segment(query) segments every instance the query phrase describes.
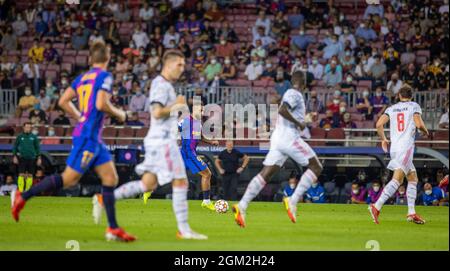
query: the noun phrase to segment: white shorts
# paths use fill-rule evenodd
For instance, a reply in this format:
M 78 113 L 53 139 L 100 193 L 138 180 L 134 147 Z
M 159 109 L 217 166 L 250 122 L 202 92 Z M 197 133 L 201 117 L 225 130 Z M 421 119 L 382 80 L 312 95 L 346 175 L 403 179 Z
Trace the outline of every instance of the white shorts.
M 165 140 L 157 139 L 145 144 L 145 158 L 143 162 L 136 166 L 135 170 L 138 175 L 142 175 L 147 172 L 149 172 L 157 175 L 158 182 L 161 186 L 171 182 L 175 179 L 186 179 L 187 177 L 183 160 L 176 141 L 172 140 Z
M 416 171 L 415 167 L 413 163 L 414 146 L 413 146 L 408 149 L 402 151 L 398 151 L 392 152 L 390 153 L 391 159 L 391 160 L 388 165 L 387 168 L 393 171 L 394 171 L 398 169 L 404 170 L 403 171 L 406 175 L 412 171 Z
M 316 156 L 316 154 L 313 150 L 301 137 L 297 137 L 297 138 L 281 140 L 274 138 L 271 139 L 271 144 L 270 149 L 263 163 L 266 166 L 270 166 L 277 165 L 282 167 L 286 160 L 290 157 L 297 163 L 303 166 L 307 166 L 309 163 L 309 159 L 310 159 Z

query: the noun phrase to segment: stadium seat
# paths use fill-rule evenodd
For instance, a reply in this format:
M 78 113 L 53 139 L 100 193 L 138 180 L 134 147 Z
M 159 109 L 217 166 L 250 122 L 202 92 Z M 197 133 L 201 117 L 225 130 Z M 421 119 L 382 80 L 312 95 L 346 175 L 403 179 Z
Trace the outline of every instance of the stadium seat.
M 340 128 L 333 128 L 327 132 L 326 138 L 329 139 L 345 139 L 345 134 L 344 129 Z M 327 145 L 341 146 L 344 145 L 344 142 L 327 142 Z
M 67 49 L 65 50 L 64 51 L 63 57 L 64 56 L 75 56 L 77 55 L 77 51 L 76 50 Z
M 67 71 L 68 73 L 72 73 L 73 63 L 75 62 L 68 62 L 66 63 L 62 63 L 61 65 L 61 69 Z
M 103 137 L 106 138 L 111 138 L 109 139 L 104 139 L 104 142 L 109 145 L 114 145 L 115 143 L 115 139 L 113 139 L 117 137 L 117 129 L 114 127 L 113 127 L 109 126 L 111 127 L 105 127 L 103 131 Z
M 429 136 L 425 136 L 419 135 L 416 137 L 416 141 L 431 141 L 432 139 L 432 135 L 430 134 Z M 417 143 L 417 142 L 414 144 L 418 147 L 431 147 L 432 144 L 430 143 Z
M 51 78 L 54 82 L 56 78 L 57 80 L 58 75 L 58 72 L 54 70 L 46 70 L 45 73 L 45 78 Z
M 330 181 L 331 182 L 326 182 L 323 184 L 325 191 L 326 198 L 327 198 L 330 203 L 337 203 L 339 195 L 339 189 L 337 188 L 335 183 Z
M 77 57 L 76 55 L 75 62 L 76 66 L 84 67 L 88 66 L 88 56 L 82 55 L 78 55 Z
M 62 126 L 54 126 L 55 134 L 55 136 L 60 137 L 64 136 L 64 127 Z
M 326 137 L 326 133 L 325 129 L 321 128 L 313 128 L 310 130 L 311 138 L 312 139 L 325 139 Z M 325 146 L 325 141 L 318 141 L 310 140 L 308 143 L 312 146 Z
M 449 131 L 447 130 L 437 130 L 439 131 L 435 131 L 433 135 L 433 140 L 440 140 L 440 141 L 444 140 L 448 141 L 449 140 Z M 447 149 L 447 151 L 449 147 L 449 143 L 448 142 L 446 143 L 433 143 L 433 148 L 442 149 Z
M 46 136 L 47 134 L 47 128 L 44 126 L 39 126 L 39 128 L 38 126 L 39 136 Z

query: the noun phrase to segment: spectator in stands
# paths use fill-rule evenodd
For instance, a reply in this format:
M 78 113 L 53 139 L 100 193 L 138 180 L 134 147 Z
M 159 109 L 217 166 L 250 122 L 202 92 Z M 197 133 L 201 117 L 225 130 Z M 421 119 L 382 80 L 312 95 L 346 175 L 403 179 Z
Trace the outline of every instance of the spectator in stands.
M 200 36 L 199 41 L 203 42 L 207 44 L 215 44 L 217 40 L 217 34 L 215 28 L 214 28 L 210 25 L 210 21 L 206 20 L 205 22 L 204 20 L 204 28 L 202 31 Z
M 254 47 L 253 46 L 251 43 L 243 42 L 242 42 L 239 50 L 237 51 L 236 56 L 237 59 L 239 64 L 245 64 L 245 65 L 249 64 L 251 55 L 251 51 L 252 51 Z
M 34 105 L 34 110 L 30 111 L 29 115 L 29 119 L 32 124 L 35 125 L 45 125 L 47 122 L 47 117 L 45 112 L 40 108 L 40 104 L 38 103 Z
M 214 22 L 218 22 L 223 21 L 225 17 L 223 12 L 219 9 L 217 3 L 213 1 L 211 6 L 204 15 L 204 19 L 207 20 Z
M 351 48 L 347 48 L 344 53 L 345 54 L 341 54 L 340 61 L 340 63 L 342 64 L 343 70 L 344 75 L 345 73 L 353 71 L 356 63 L 355 64 L 355 59 L 352 54 L 352 51 L 349 49 Z
M 387 68 L 387 72 L 390 73 L 397 70 L 400 70 L 400 67 L 401 63 L 399 57 L 399 53 L 391 46 L 387 50 L 383 52 L 384 62 L 385 63 Z
M 34 39 L 32 47 L 29 49 L 28 54 L 29 59 L 36 63 L 40 63 L 43 62 L 44 58 L 44 53 L 45 49 L 40 43 L 39 39 L 35 38 L 37 39 Z
M 344 26 L 343 29 L 343 31 L 339 37 L 339 42 L 342 44 L 346 44 L 346 42 L 350 42 L 350 47 L 351 49 L 355 49 L 357 47 L 356 40 L 354 36 L 350 31 L 348 26 Z
M 395 96 L 397 96 L 398 93 L 403 84 L 403 83 L 400 79 L 399 81 L 399 76 L 397 72 L 395 72 L 391 75 L 391 79 L 387 84 L 387 91 Z
M 198 47 L 196 50 L 196 54 L 192 62 L 192 66 L 199 72 L 202 72 L 206 66 L 208 62 L 207 56 L 205 51 L 204 51 L 202 47 Z
M 126 125 L 131 126 L 144 126 L 144 122 L 143 124 L 139 119 L 139 116 L 137 112 L 133 112 L 130 118 L 126 123 Z
M 288 22 L 283 13 L 284 12 L 278 11 L 280 12 L 277 12 L 275 19 L 272 25 L 271 31 L 274 36 L 278 38 L 280 38 L 283 33 L 287 33 L 289 30 L 289 26 Z
M 310 188 L 306 191 L 305 196 L 305 202 L 308 203 L 326 203 L 325 190 L 323 186 L 320 183 L 316 182 L 314 183 L 312 183 Z
M 130 9 L 126 8 L 125 3 L 121 2 L 119 6 L 119 9 L 114 12 L 113 13 L 114 18 L 116 21 L 123 22 L 129 22 L 130 20 Z
M 147 24 L 147 30 L 148 32 L 152 32 L 153 28 L 153 19 L 155 15 L 155 10 L 153 6 L 150 6 L 148 2 L 146 1 L 144 1 L 139 11 L 139 16 L 140 20 L 141 20 Z
M 441 115 L 439 122 L 439 128 L 442 129 L 449 129 L 449 103 L 447 100 L 446 105 L 446 112 Z
M 25 96 L 22 96 L 19 100 L 19 102 L 16 109 L 16 117 L 20 117 L 24 111 L 28 111 L 33 108 L 35 104 L 39 103 L 38 99 L 34 96 L 33 97 L 31 89 L 28 85 L 25 89 Z
M 304 17 L 302 13 L 301 14 L 300 6 L 298 5 L 294 5 L 292 8 L 292 9 L 288 16 L 288 22 L 291 29 L 298 29 L 304 22 Z
M 30 189 L 32 185 L 32 177 L 35 173 L 36 167 L 42 164 L 40 148 L 40 141 L 36 134 L 32 132 L 32 126 L 30 122 L 26 122 L 23 127 L 23 133 L 19 134 L 14 142 L 12 151 L 13 155 L 13 162 L 18 168 L 18 173 L 19 175 L 17 183 L 18 183 L 18 188 L 20 192 L 26 191 Z
M 48 24 L 43 21 L 42 16 L 39 12 L 36 16 L 35 23 L 35 33 L 39 35 L 39 37 L 41 37 L 47 33 L 48 29 Z
M 53 82 L 52 78 L 47 78 L 46 81 L 45 90 L 44 88 L 45 96 L 51 98 L 53 97 L 55 92 L 57 89 Z M 45 105 L 44 107 L 41 108 L 45 108 Z M 42 92 L 42 89 L 41 90 Z
M 9 25 L 4 33 L 3 33 L 0 44 L 3 48 L 5 50 L 10 51 L 17 50 L 17 47 L 18 43 L 16 33 L 14 33 L 12 27 L 10 26 Z
M 359 98 L 357 99 L 356 108 L 360 114 L 362 114 L 366 120 L 372 120 L 373 118 L 373 106 L 371 103 L 368 90 L 364 90 L 362 98 Z
M 265 31 L 263 26 L 259 26 L 256 31 L 253 31 L 253 40 L 252 44 L 256 47 L 257 40 L 261 40 L 261 43 L 264 48 L 268 51 L 270 51 L 274 44 L 276 44 L 276 40 L 275 40 L 271 37 L 270 36 L 265 34 Z
M 29 5 L 27 9 L 25 11 L 25 19 L 28 25 L 29 24 L 34 23 L 37 12 L 37 11 L 36 7 L 34 3 L 29 3 Z
M 49 40 L 47 40 L 45 44 L 45 49 L 43 53 L 44 58 L 45 62 L 53 64 L 55 64 L 59 63 L 59 55 L 57 51 L 53 46 L 52 42 Z
M 133 112 L 143 112 L 145 107 L 146 100 L 146 96 L 144 95 L 143 94 L 139 87 L 137 90 L 136 88 L 134 95 L 132 95 L 129 106 L 129 110 Z
M 184 37 L 181 37 L 179 43 L 177 47 L 177 49 L 181 51 L 185 57 L 186 58 L 190 58 L 191 56 L 191 50 Z
M 398 190 L 396 194 L 395 204 L 398 205 L 407 205 L 407 201 L 406 190 L 405 185 L 401 185 Z
M 64 111 L 62 109 L 58 109 L 57 111 L 58 113 L 58 117 L 53 121 L 53 125 L 70 125 L 70 121 L 65 115 Z
M 255 48 L 252 49 L 250 54 L 253 58 L 253 56 L 257 56 L 260 59 L 264 60 L 267 56 L 267 52 L 265 48 L 262 43 L 261 39 L 257 39 L 255 44 Z
M 247 155 L 241 153 L 241 152 L 234 148 L 234 144 L 232 140 L 228 140 L 226 143 L 226 149 L 220 153 L 215 161 L 216 168 L 217 168 L 222 176 L 222 182 L 225 200 L 237 200 L 237 186 L 239 174 L 243 172 L 249 163 L 250 159 Z M 239 166 L 239 159 L 243 160 L 242 166 Z
M 50 126 L 48 128 L 47 137 L 46 137 L 42 140 L 41 144 L 46 145 L 55 145 L 60 144 L 60 138 L 56 136 L 55 130 L 54 127 Z M 38 172 L 36 172 L 36 177 L 38 177 Z
M 360 24 L 355 33 L 355 36 L 358 38 L 362 38 L 367 42 L 369 42 L 377 39 L 377 35 L 375 31 L 372 29 L 370 21 L 365 20 L 367 21 L 360 23 Z
M 172 40 L 175 44 L 175 45 L 178 44 L 180 38 L 180 34 L 175 32 L 175 28 L 173 25 L 169 27 L 167 32 L 164 34 L 163 43 L 164 47 L 167 48 L 175 48 L 173 47 L 175 46 L 170 44 Z
M 305 30 L 303 26 L 301 26 L 299 32 L 299 34 L 292 37 L 291 44 L 292 42 L 292 49 L 296 50 L 300 50 L 303 51 L 307 49 L 309 45 L 317 41 L 316 40 L 313 36 L 312 36 L 305 33 Z
M 380 55 L 375 55 L 374 57 L 375 63 L 372 64 L 369 69 L 368 75 L 372 78 L 373 82 L 372 86 L 384 85 L 386 73 L 387 71 L 386 65 L 382 62 Z
M 317 8 L 315 4 L 310 6 L 310 8 L 309 9 L 306 5 L 304 8 L 305 21 L 304 24 L 307 29 L 320 29 L 324 27 L 323 14 L 317 10 Z
M 358 128 L 356 124 L 356 123 L 351 120 L 351 114 L 347 112 L 346 111 L 343 115 L 343 116 L 342 120 L 340 124 L 340 128 L 353 129 L 354 129 Z
M 89 33 L 87 31 L 83 31 L 82 27 L 78 27 L 75 32 L 71 39 L 72 47 L 76 50 L 81 50 L 85 49 L 88 43 L 88 37 Z
M 0 196 L 10 196 L 16 189 L 17 191 L 17 186 L 14 182 L 14 179 L 12 174 L 7 174 L 5 178 L 5 183 L 0 186 Z
M 201 20 L 197 18 L 196 14 L 195 13 L 191 13 L 189 17 L 188 28 L 189 26 L 189 34 L 193 36 L 193 37 L 197 37 L 201 35 L 202 29 L 203 31 L 204 26 Z
M 51 103 L 51 101 L 50 97 L 46 95 L 46 91 L 43 89 L 41 89 L 39 95 L 38 99 L 39 101 L 40 108 L 44 111 L 49 111 Z
M 100 42 L 105 42 L 105 41 L 103 36 L 98 29 L 94 29 L 90 35 L 88 39 L 88 44 L 90 47 L 93 43 Z
M 373 108 L 372 113 L 377 116 L 377 118 L 381 116 L 382 115 L 389 104 L 389 99 L 384 95 L 382 87 L 377 87 L 375 93 L 370 99 L 370 103 Z
M 226 40 L 230 43 L 234 43 L 238 42 L 238 38 L 236 33 L 231 27 L 230 29 L 229 23 L 228 21 L 224 21 L 223 23 L 222 21 L 222 26 L 219 30 L 217 34 L 218 37 L 225 37 Z
M 317 56 L 314 56 L 312 59 L 311 63 L 313 64 L 309 65 L 308 70 L 310 72 L 314 75 L 314 79 L 317 80 L 321 80 L 323 75 L 324 68 L 322 64 L 319 63 Z
M 337 66 L 336 62 L 331 62 L 329 71 L 325 73 L 325 75 L 323 79 L 326 86 L 336 87 L 337 86 L 342 82 L 342 75 L 341 71 L 337 70 Z
M 215 76 L 219 75 L 222 69 L 222 65 L 217 60 L 215 56 L 212 56 L 210 60 L 210 63 L 208 64 L 203 72 L 208 82 L 212 81 L 213 80 Z
M 433 186 L 429 183 L 425 183 L 424 186 L 423 202 L 425 206 L 441 206 L 445 204 L 445 195 L 444 191 L 440 188 L 436 186 L 437 187 L 431 187 Z
M 271 26 L 272 24 L 270 18 L 269 19 L 266 15 L 266 13 L 262 8 L 258 13 L 258 17 L 253 28 L 253 32 L 257 32 L 256 31 L 259 27 L 263 27 L 264 29 L 264 36 L 269 36 L 271 30 Z
M 108 26 L 107 31 L 105 38 L 107 43 L 110 43 L 114 45 L 113 47 L 113 51 L 117 51 L 118 48 L 115 47 L 120 45 L 119 27 L 120 24 L 117 22 L 111 20 L 111 21 L 108 22 Z
M 375 203 L 381 195 L 382 191 L 381 186 L 381 182 L 378 180 L 374 180 L 373 182 L 372 180 L 371 186 L 368 190 L 368 194 L 367 201 L 368 204 Z
M 22 36 L 26 33 L 28 32 L 28 26 L 25 20 L 24 19 L 23 13 L 19 13 L 17 16 L 17 19 L 11 24 L 13 31 L 16 35 L 17 36 Z
M 407 70 L 403 71 L 402 76 L 402 81 L 407 84 L 415 88 L 416 88 L 418 74 L 415 67 L 414 63 L 409 63 L 411 64 L 408 64 Z
M 351 198 L 349 203 L 358 204 L 366 204 L 366 196 L 367 192 L 366 189 L 357 182 L 354 182 L 352 183 Z
M 290 173 L 288 182 L 283 189 L 283 196 L 286 197 L 291 197 L 295 190 L 299 179 L 298 176 L 297 172 L 294 170 Z
M 263 67 L 260 62 L 258 57 L 256 56 L 252 56 L 252 62 L 248 65 L 247 66 L 245 70 L 245 75 L 246 75 L 248 80 L 250 81 L 254 81 L 259 79 L 263 72 Z
M 270 59 L 266 59 L 265 62 L 264 69 L 263 73 L 261 77 L 264 78 L 272 79 L 274 80 L 276 76 L 276 68 L 278 68 L 274 65 L 273 64 Z
M 119 94 L 118 86 L 114 84 L 111 99 L 111 103 L 116 106 L 123 106 L 124 104 L 124 100 Z
M 128 59 L 121 55 L 118 56 L 118 60 L 116 63 L 115 67 L 115 71 L 119 74 L 126 73 L 130 68 L 130 64 L 128 60 Z
M 189 35 L 189 24 L 187 21 L 183 12 L 181 12 L 178 17 L 178 21 L 176 22 L 175 27 L 176 32 L 183 36 L 185 36 Z
M 363 18 L 366 20 L 370 18 L 371 16 L 376 15 L 383 19 L 384 15 L 384 8 L 382 4 L 380 4 L 380 0 L 375 0 L 377 1 L 372 1 L 372 4 L 368 4 L 365 10 Z
M 222 80 L 228 80 L 233 79 L 235 78 L 237 73 L 235 65 L 232 62 L 230 57 L 225 57 L 224 62 L 224 64 L 220 73 L 220 76 Z
M 313 89 L 310 93 L 310 96 L 308 100 L 307 98 L 306 105 L 306 112 L 324 113 L 325 110 L 323 102 L 319 99 L 316 91 L 314 90 Z
M 281 98 L 287 90 L 291 88 L 292 86 L 290 82 L 286 77 L 285 75 L 282 67 L 278 67 L 282 69 L 281 70 L 276 72 L 275 79 L 274 78 L 275 84 L 275 89 L 277 93 L 280 97 L 278 98 L 282 99 Z
M 328 60 L 334 56 L 339 56 L 343 50 L 343 46 L 338 40 L 338 39 L 337 35 L 332 35 L 331 42 L 323 48 L 323 58 Z
M 227 40 L 226 36 L 221 36 L 220 39 L 220 44 L 215 45 L 215 55 L 220 58 L 224 58 L 226 57 L 233 58 L 235 53 L 235 50 L 234 45 Z
M 353 77 L 351 74 L 348 74 L 345 81 L 342 81 L 339 86 L 340 91 L 346 95 L 347 93 L 351 93 L 356 91 L 356 86 L 354 82 Z
M 150 56 L 147 60 L 148 70 L 149 74 L 153 74 L 157 72 L 161 69 L 161 59 L 157 52 L 156 48 L 152 48 L 150 52 Z
M 412 46 L 412 49 L 418 51 L 416 50 L 421 50 L 425 49 L 429 46 L 426 39 L 423 36 L 421 31 L 420 26 L 419 27 L 415 27 L 415 35 L 411 38 L 410 42 Z
M 319 125 L 319 127 L 325 129 L 338 128 L 339 126 L 339 118 L 336 117 L 330 109 L 327 109 L 324 118 L 320 120 Z

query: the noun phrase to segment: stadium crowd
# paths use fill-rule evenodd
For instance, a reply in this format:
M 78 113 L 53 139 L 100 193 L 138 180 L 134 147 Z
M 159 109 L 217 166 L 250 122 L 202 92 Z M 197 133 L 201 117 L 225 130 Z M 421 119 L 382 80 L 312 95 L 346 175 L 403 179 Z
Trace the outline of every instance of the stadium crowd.
M 166 49 L 179 48 L 187 58 L 187 69 L 179 84 L 195 89 L 195 93 L 205 96 L 210 90 L 219 86 L 241 86 L 273 89 L 280 97 L 290 86 L 290 74 L 300 70 L 306 74 L 308 119 L 317 126 L 323 128 L 360 128 L 360 121 L 375 121 L 393 101 L 402 84 L 408 83 L 418 92 L 449 88 L 448 43 L 448 1 L 412 0 L 375 1 L 369 5 L 359 1 L 364 10 L 352 8 L 354 1 L 347 1 L 347 6 L 331 0 L 326 3 L 318 3 L 308 0 L 292 5 L 282 0 L 256 0 L 254 4 L 240 6 L 236 9 L 229 1 L 195 0 L 132 1 L 102 0 L 82 1 L 81 5 L 69 5 L 62 1 L 22 1 L 0 0 L 0 90 L 17 89 L 19 98 L 13 124 L 21 123 L 23 118 L 35 125 L 31 133 L 39 134 L 38 125 L 49 125 L 43 144 L 57 144 L 61 142 L 55 136 L 55 126 L 74 124 L 58 106 L 58 99 L 77 74 L 88 67 L 89 45 L 98 40 L 104 40 L 111 48 L 112 56 L 109 68 L 115 79 L 112 95 L 112 103 L 135 113 L 127 124 L 131 126 L 149 126 L 149 118 L 144 116 L 148 110 L 146 101 L 151 80 L 161 70 L 161 57 Z M 376 197 L 376 185 L 362 186 L 357 181 L 351 188 L 350 202 L 365 202 Z M 444 115 L 441 128 L 448 128 L 448 104 Z M 314 202 L 320 193 L 320 190 L 309 193 L 309 201 Z M 353 93 L 360 93 L 355 104 L 348 97 Z M 118 122 L 113 119 L 108 124 L 114 125 Z M 322 93 L 330 94 L 326 101 Z

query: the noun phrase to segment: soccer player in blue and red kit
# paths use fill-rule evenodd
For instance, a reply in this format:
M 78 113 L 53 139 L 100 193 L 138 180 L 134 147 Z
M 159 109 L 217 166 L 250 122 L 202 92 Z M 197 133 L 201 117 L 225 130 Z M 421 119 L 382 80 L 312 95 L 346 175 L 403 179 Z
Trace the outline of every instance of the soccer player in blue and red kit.
M 203 199 L 201 206 L 215 212 L 214 204 L 210 200 L 210 194 L 211 178 L 212 174 L 206 163 L 199 157 L 196 151 L 196 148 L 201 141 L 218 147 L 219 143 L 217 140 L 210 140 L 205 138 L 202 134 L 202 126 L 201 122 L 202 112 L 202 105 L 197 103 L 189 108 L 192 113 L 181 121 L 178 126 L 181 136 L 181 145 L 180 150 L 186 169 L 190 171 L 193 174 L 198 174 L 202 177 L 201 184 Z M 144 202 L 146 203 L 152 192 L 146 192 L 144 195 Z
M 106 211 L 109 225 L 106 231 L 106 240 L 135 241 L 135 237 L 126 233 L 123 229 L 118 226 L 115 215 L 115 206 L 114 189 L 118 182 L 118 177 L 114 163 L 111 156 L 102 139 L 102 135 L 105 113 L 123 122 L 127 121 L 127 113 L 113 106 L 110 101 L 113 81 L 112 75 L 106 71 L 110 58 L 109 48 L 103 42 L 97 42 L 90 47 L 90 60 L 92 67 L 89 71 L 77 77 L 71 86 L 67 88 L 59 101 L 59 106 L 78 121 L 73 133 L 73 148 L 67 160 L 67 167 L 61 175 L 57 174 L 49 176 L 26 192 L 15 191 L 12 212 L 13 218 L 18 222 L 20 213 L 29 199 L 44 192 L 55 191 L 76 185 L 86 171 L 93 167 L 102 182 L 103 203 Z M 71 101 L 76 98 L 78 99 L 78 109 Z

